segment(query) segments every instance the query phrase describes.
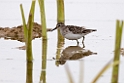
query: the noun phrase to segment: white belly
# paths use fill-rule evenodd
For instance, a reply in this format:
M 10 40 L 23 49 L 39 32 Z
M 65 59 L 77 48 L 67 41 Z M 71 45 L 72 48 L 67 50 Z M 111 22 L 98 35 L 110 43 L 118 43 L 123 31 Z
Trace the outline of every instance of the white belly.
M 66 33 L 64 37 L 70 40 L 74 40 L 79 39 L 84 35 L 80 34 L 77 34 L 67 33 L 67 35 Z

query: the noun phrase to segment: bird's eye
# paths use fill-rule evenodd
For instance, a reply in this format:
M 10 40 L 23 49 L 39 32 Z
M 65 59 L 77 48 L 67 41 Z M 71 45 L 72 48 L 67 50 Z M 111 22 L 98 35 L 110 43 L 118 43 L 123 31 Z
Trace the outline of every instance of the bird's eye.
M 60 25 L 62 24 L 58 24 L 58 27 L 62 26 Z

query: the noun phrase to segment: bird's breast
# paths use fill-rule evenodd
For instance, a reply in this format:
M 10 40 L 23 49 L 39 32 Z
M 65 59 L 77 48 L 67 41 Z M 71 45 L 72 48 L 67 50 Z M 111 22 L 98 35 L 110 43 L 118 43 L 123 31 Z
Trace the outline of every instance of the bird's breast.
M 80 34 L 67 33 L 67 35 L 66 33 L 64 37 L 70 40 L 74 40 L 79 39 L 83 36 Z

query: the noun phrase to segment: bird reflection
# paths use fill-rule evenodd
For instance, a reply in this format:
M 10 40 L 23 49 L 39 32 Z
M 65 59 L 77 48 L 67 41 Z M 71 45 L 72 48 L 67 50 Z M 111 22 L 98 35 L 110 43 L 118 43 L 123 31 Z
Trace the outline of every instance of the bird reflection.
M 89 50 L 84 49 L 79 46 L 70 46 L 66 48 L 62 51 L 61 56 L 58 61 L 59 64 L 61 65 L 65 64 L 67 60 L 77 60 L 83 58 L 83 57 L 95 54 L 98 54 L 96 53 L 95 53 Z

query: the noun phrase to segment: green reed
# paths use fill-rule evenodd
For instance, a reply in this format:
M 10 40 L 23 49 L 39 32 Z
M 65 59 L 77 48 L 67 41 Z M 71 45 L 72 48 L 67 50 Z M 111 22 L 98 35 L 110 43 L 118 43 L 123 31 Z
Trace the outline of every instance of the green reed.
M 27 41 L 27 34 L 28 32 L 26 23 L 25 19 L 24 12 L 22 4 L 20 4 L 20 8 L 22 17 L 23 26 L 24 34 L 25 44 Z
M 118 19 L 116 22 L 116 32 L 115 45 L 114 59 L 113 63 L 111 59 L 102 69 L 97 75 L 91 83 L 96 83 L 96 82 L 105 71 L 106 71 L 111 67 L 113 67 L 111 82 L 112 83 L 118 83 L 118 75 L 119 69 L 120 55 L 120 49 L 121 43 L 122 33 L 123 25 L 123 20 L 120 25 L 120 21 Z
M 40 8 L 41 19 L 42 29 L 42 69 L 40 78 L 40 82 L 46 83 L 46 70 L 47 60 L 46 62 L 47 58 L 47 36 L 46 23 L 45 13 L 44 0 L 38 0 Z
M 57 0 L 57 23 L 61 22 L 64 23 L 65 23 L 65 19 L 64 8 L 64 0 Z M 60 49 L 64 43 L 64 37 L 60 34 L 60 30 L 58 28 L 58 42 L 57 53 L 56 58 L 57 60 L 61 57 L 60 56 L 61 49 Z M 66 69 L 69 80 L 70 83 L 74 83 L 73 80 L 73 79 L 69 70 L 69 69 L 68 65 L 67 67 L 64 68 Z M 56 61 L 56 65 L 59 66 L 59 65 Z
M 64 0 L 57 0 L 57 23 L 61 22 L 64 23 L 65 21 L 64 6 Z M 64 39 L 62 35 L 61 36 L 60 32 L 58 28 L 58 39 L 60 39 L 64 41 Z
M 27 39 L 26 50 L 28 61 L 32 61 L 33 60 L 32 49 L 32 26 L 33 28 L 32 24 L 33 26 L 32 21 L 32 15 L 30 13 L 29 18 L 29 20 L 28 25 L 29 23 L 28 30 Z
M 33 62 L 27 62 L 26 68 L 27 66 L 26 71 L 26 83 L 33 83 Z
M 34 17 L 35 5 L 35 0 L 32 0 L 31 8 L 30 11 L 27 25 L 26 22 L 25 18 L 22 4 L 20 4 L 21 13 L 22 17 L 23 25 L 24 34 L 26 49 L 26 57 L 27 61 L 31 62 L 33 60 L 32 49 L 32 30 L 34 21 Z
M 123 23 L 124 23 L 122 20 L 121 23 L 118 19 L 116 22 L 116 33 L 115 46 L 114 57 L 114 61 L 112 62 L 120 61 L 120 52 L 121 42 L 122 36 L 123 26 L 124 28 Z M 118 78 L 119 68 L 119 64 L 115 65 L 117 66 L 113 66 L 112 75 L 111 82 L 114 83 L 118 83 Z
M 64 8 L 64 0 L 56 0 L 57 4 L 57 23 L 61 22 L 64 23 L 65 21 Z M 56 66 L 59 66 L 58 60 L 60 57 L 60 55 L 61 49 L 59 48 L 63 47 L 60 45 L 64 43 L 64 37 L 60 34 L 60 30 L 58 28 L 58 39 L 57 46 L 56 59 Z
M 40 82 L 44 81 L 42 82 L 45 83 L 46 83 L 46 69 L 47 61 L 46 63 L 47 59 L 46 61 L 47 57 L 47 40 L 46 39 L 42 41 L 42 69 L 40 78 Z
M 117 61 L 112 63 L 112 60 L 110 60 L 101 70 L 95 77 L 91 83 L 96 83 L 99 78 L 100 78 L 102 74 L 110 68 L 115 66 L 116 65 L 120 63 Z
M 46 23 L 45 13 L 44 0 L 38 0 L 40 8 L 41 21 L 42 27 L 42 35 L 43 39 L 47 39 L 47 36 Z

